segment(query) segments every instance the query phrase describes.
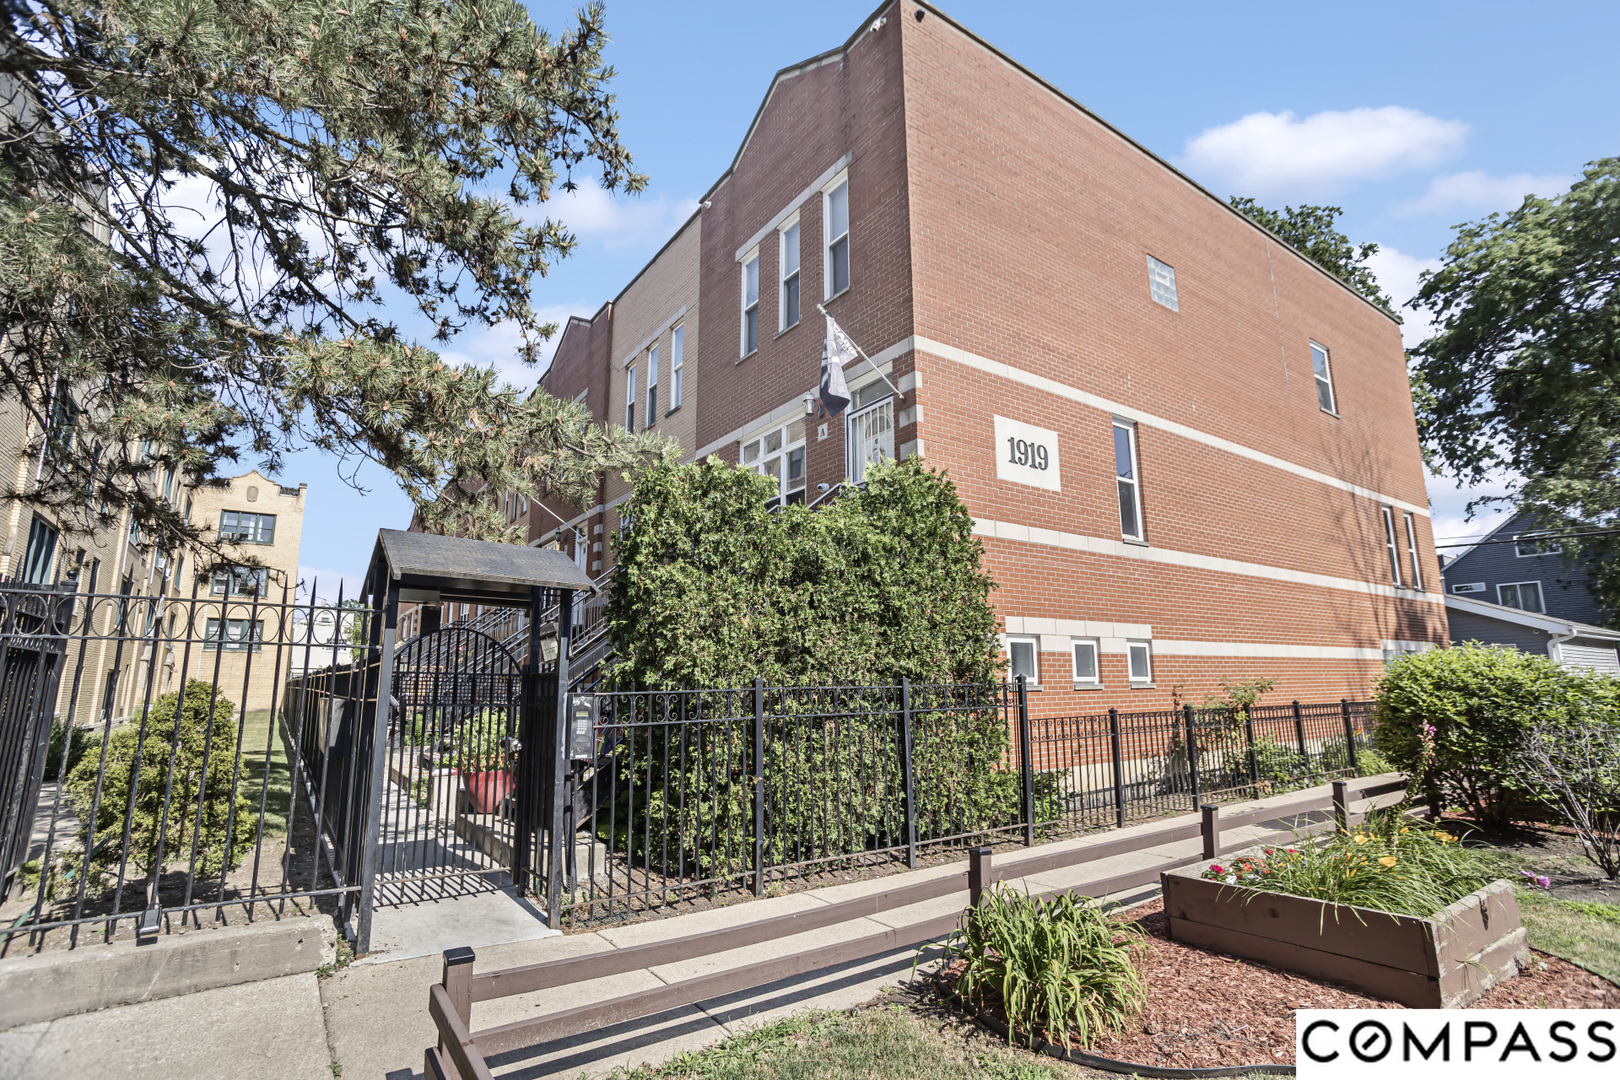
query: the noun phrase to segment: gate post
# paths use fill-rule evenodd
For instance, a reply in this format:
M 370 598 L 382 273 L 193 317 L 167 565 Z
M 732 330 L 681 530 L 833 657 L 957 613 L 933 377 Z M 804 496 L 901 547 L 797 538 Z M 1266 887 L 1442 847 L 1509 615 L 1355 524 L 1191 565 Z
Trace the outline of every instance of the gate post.
M 1298 749 L 1302 757 L 1305 778 L 1308 784 L 1312 775 L 1312 771 L 1307 746 L 1303 725 L 1302 708 L 1298 700 L 1293 700 L 1292 707 Z
M 545 740 L 543 736 L 540 721 L 546 703 L 540 697 L 542 685 L 538 628 L 544 612 L 546 590 L 540 587 L 532 587 L 529 609 L 529 632 L 526 662 L 523 670 L 518 733 L 518 778 L 515 802 L 515 823 L 512 873 L 513 883 L 520 895 L 533 895 L 536 890 L 536 859 L 544 793 L 542 789 Z
M 1116 827 L 1124 829 L 1126 817 L 1124 788 L 1122 772 L 1122 754 L 1120 721 L 1117 707 L 1110 707 L 1109 714 L 1111 752 L 1113 768 L 1114 792 L 1116 819 Z
M 764 896 L 764 828 L 765 806 L 764 767 L 764 690 L 762 677 L 756 676 L 754 682 L 754 714 L 752 731 L 753 753 L 753 773 L 752 777 L 754 825 L 753 848 L 753 892 L 756 897 Z
M 549 789 L 550 820 L 548 840 L 546 916 L 549 928 L 559 929 L 561 924 L 562 865 L 564 856 L 563 805 L 567 752 L 569 664 L 573 626 L 574 590 L 566 589 L 558 593 L 558 632 L 556 674 L 557 684 L 556 707 L 549 718 L 552 727 L 547 742 L 551 756 L 551 768 L 544 779 Z M 539 628 L 532 626 L 531 639 Z
M 371 712 L 370 718 L 363 715 L 357 734 L 371 740 L 369 787 L 362 861 L 362 882 L 355 928 L 355 956 L 365 956 L 369 950 L 376 881 L 379 868 L 379 851 L 394 654 L 396 641 L 399 588 L 383 570 L 380 564 L 374 563 L 372 576 L 374 625 L 370 637 L 374 645 L 380 645 L 376 678 L 366 678 L 375 690 L 362 699 Z
M 1017 699 L 1020 730 L 1020 751 L 1023 809 L 1025 820 L 1025 846 L 1033 846 L 1036 838 L 1036 816 L 1033 786 L 1030 732 L 1026 686 L 1026 676 L 1020 673 L 1017 677 Z
M 915 814 L 915 798 L 912 753 L 912 709 L 909 676 L 901 676 L 901 718 L 900 761 L 903 790 L 903 814 L 902 818 L 907 855 L 907 865 L 909 869 L 916 869 L 917 830 Z
M 1191 704 L 1183 705 L 1183 712 L 1187 737 L 1188 766 L 1190 774 L 1193 809 L 1198 809 L 1202 801 L 1199 771 L 1199 753 L 1196 739 L 1194 711 Z
M 1359 767 L 1358 754 L 1355 739 L 1355 733 L 1351 718 L 1349 704 L 1347 699 L 1341 699 L 1341 712 L 1347 743 L 1347 758 L 1352 777 L 1357 777 L 1361 775 Z

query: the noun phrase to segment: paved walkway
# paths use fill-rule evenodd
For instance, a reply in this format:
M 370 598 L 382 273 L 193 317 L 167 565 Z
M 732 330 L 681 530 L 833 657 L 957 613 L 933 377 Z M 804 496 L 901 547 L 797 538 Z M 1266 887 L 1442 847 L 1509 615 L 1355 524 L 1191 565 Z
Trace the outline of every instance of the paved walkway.
M 132 1065 L 161 1059 L 167 1075 L 242 1080 L 259 1076 L 262 1060 L 274 1066 L 274 1076 L 331 1079 L 338 1065 L 342 1080 L 411 1080 L 421 1075 L 423 1049 L 437 1038 L 426 1008 L 428 987 L 441 977 L 442 958 L 399 940 L 395 957 L 357 963 L 318 983 L 312 975 L 283 978 L 0 1032 L 0 1078 L 137 1075 Z M 617 1067 L 660 1061 L 795 1010 L 848 1008 L 912 977 L 915 950 L 908 949 L 514 1053 L 490 1062 L 498 1077 L 521 1078 L 595 1076 Z M 464 920 L 468 941 L 449 942 L 436 930 L 433 945 L 476 944 L 478 971 L 599 952 L 736 925 L 892 889 L 900 885 L 964 872 L 960 863 L 583 934 L 490 943 L 492 935 Z M 964 891 L 928 902 L 722 954 L 473 1006 L 474 1030 L 634 992 L 715 971 L 904 926 L 964 908 L 968 898 Z M 1003 865 L 1037 852 L 1082 848 L 1136 835 L 1143 846 L 1131 852 L 1011 882 L 1034 891 L 1083 886 L 1166 861 L 1198 855 L 1199 839 L 1155 844 L 1154 836 L 1188 823 L 1192 814 L 1004 854 L 997 861 Z M 1223 816 L 1234 816 L 1330 792 L 1326 787 L 1223 808 Z M 1223 833 L 1227 847 L 1278 835 L 1262 825 Z M 1119 901 L 1146 899 L 1158 891 L 1152 884 Z M 396 919 L 402 930 L 421 914 Z

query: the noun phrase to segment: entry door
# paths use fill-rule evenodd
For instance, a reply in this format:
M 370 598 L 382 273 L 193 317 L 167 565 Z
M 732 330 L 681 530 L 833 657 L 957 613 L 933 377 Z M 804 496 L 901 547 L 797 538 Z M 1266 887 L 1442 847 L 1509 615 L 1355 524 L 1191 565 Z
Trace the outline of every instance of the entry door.
M 875 461 L 892 459 L 894 455 L 893 436 L 893 398 L 885 399 L 852 414 L 849 423 L 849 449 L 850 459 L 848 473 L 852 483 L 864 483 L 867 466 Z

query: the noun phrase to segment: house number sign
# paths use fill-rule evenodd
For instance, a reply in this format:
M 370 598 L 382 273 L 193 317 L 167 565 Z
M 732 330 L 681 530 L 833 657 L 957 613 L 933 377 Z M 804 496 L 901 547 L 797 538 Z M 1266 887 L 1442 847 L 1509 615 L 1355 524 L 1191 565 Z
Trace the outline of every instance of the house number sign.
M 1054 491 L 1061 491 L 1058 437 L 1056 432 L 999 416 L 994 416 L 995 449 L 997 465 L 996 476 L 1000 479 Z

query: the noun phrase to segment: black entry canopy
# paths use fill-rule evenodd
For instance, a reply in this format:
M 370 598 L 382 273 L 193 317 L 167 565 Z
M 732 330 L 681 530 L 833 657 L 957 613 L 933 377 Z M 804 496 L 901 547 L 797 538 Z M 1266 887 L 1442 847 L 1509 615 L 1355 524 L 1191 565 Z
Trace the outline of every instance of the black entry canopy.
M 400 588 L 400 601 L 428 604 L 447 602 L 503 606 L 528 606 L 534 587 L 594 592 L 593 582 L 569 557 L 558 551 L 410 531 L 381 529 L 372 562 L 373 572 L 379 569 Z M 388 582 L 379 580 L 376 585 L 385 589 Z

